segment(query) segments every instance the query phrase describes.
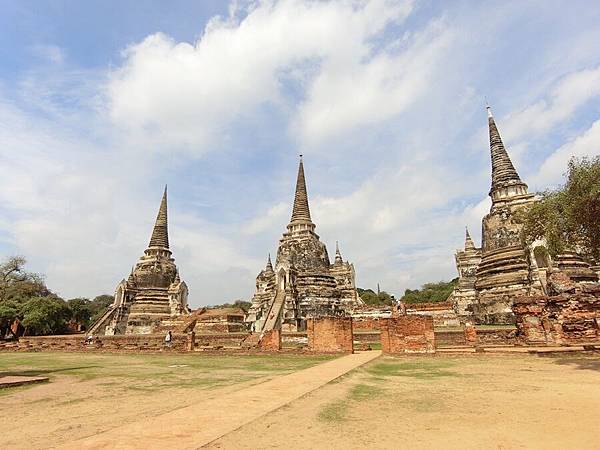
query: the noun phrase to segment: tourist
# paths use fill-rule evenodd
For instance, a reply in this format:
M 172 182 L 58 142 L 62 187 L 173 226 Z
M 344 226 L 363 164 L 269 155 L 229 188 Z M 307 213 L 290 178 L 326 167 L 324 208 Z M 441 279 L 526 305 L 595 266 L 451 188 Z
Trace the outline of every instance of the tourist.
M 165 340 L 165 346 L 170 348 L 171 347 L 172 335 L 171 331 L 169 330 L 165 337 L 164 342 Z

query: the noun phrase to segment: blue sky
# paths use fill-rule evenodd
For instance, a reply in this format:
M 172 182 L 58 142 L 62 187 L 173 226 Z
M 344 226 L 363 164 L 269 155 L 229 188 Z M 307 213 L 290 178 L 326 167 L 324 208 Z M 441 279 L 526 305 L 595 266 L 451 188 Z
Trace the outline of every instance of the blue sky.
M 489 101 L 514 164 L 533 192 L 560 184 L 569 157 L 600 154 L 600 5 L 586 1 L 342 1 L 318 2 L 297 0 L 260 2 L 190 1 L 0 1 L 0 253 L 26 255 L 31 269 L 45 274 L 49 287 L 67 298 L 112 293 L 118 281 L 127 274 L 147 244 L 164 184 L 168 183 L 171 244 L 183 278 L 189 283 L 192 307 L 250 297 L 268 252 L 273 254 L 290 215 L 298 153 L 304 154 L 312 216 L 331 254 L 338 239 L 344 257 L 354 262 L 360 287 L 380 286 L 396 295 L 427 282 L 455 277 L 453 251 L 462 245 L 465 224 L 479 240 L 482 216 L 487 212 L 490 169 L 485 101 Z

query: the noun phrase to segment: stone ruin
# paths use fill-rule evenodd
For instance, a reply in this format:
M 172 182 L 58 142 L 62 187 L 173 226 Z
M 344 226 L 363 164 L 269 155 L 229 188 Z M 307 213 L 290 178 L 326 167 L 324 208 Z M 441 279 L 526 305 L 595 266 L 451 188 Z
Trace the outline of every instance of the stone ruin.
M 188 289 L 186 283 L 181 280 L 169 247 L 167 207 L 167 191 L 165 187 L 159 210 L 148 247 L 126 280 L 122 280 L 117 286 L 112 306 L 106 312 L 89 330 L 87 334 L 96 335 L 150 334 L 161 328 L 162 322 L 190 314 L 187 302 L 188 296 Z
M 303 162 L 301 157 L 299 166 L 292 215 L 286 231 L 279 242 L 275 267 L 273 267 L 270 256 L 265 269 L 258 274 L 256 281 L 256 290 L 246 320 L 254 332 L 261 333 L 274 329 L 281 329 L 285 331 L 301 331 L 305 329 L 307 319 L 311 317 L 332 316 L 340 316 L 362 303 L 355 288 L 355 274 L 353 265 L 343 260 L 337 244 L 335 261 L 331 265 L 326 247 L 315 232 L 315 224 L 311 221 L 305 178 Z
M 512 304 L 516 297 L 538 296 L 546 293 L 546 280 L 548 273 L 554 266 L 572 275 L 575 281 L 583 283 L 597 281 L 598 277 L 590 268 L 590 264 L 574 251 L 559 255 L 553 262 L 543 242 L 537 242 L 529 247 L 524 244 L 521 237 L 522 225 L 519 219 L 519 213 L 537 201 L 534 195 L 528 192 L 528 187 L 520 178 L 504 146 L 491 111 L 488 106 L 488 121 L 492 170 L 492 182 L 489 194 L 492 204 L 490 211 L 482 220 L 482 248 L 476 248 L 467 232 L 464 250 L 456 251 L 456 263 L 460 281 L 451 295 L 455 310 L 463 321 L 473 321 L 480 324 L 505 324 L 514 323 Z
M 516 318 L 517 334 L 517 341 L 522 344 L 529 345 L 560 345 L 597 343 L 600 338 L 600 284 L 596 283 L 584 284 L 577 284 L 565 273 L 555 269 L 548 278 L 548 295 L 522 297 L 516 298 L 512 307 Z

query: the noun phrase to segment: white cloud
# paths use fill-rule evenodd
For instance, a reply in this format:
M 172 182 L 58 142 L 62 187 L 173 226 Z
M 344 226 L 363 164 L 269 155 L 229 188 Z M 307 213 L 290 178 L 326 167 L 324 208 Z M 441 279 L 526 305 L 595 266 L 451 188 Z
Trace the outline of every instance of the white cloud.
M 207 25 L 201 38 L 194 44 L 178 42 L 163 34 L 155 34 L 125 50 L 123 66 L 112 73 L 108 89 L 111 119 L 120 127 L 145 144 L 155 147 L 185 147 L 190 153 L 201 154 L 208 151 L 218 135 L 226 132 L 233 121 L 250 114 L 262 104 L 285 102 L 285 82 L 290 80 L 308 86 L 310 98 L 302 113 L 304 134 L 323 134 L 323 129 L 317 130 L 311 112 L 323 102 L 352 94 L 355 99 L 354 115 L 348 127 L 368 118 L 366 110 L 360 118 L 356 110 L 362 106 L 373 108 L 391 87 L 396 103 L 406 104 L 413 88 L 423 88 L 424 78 L 418 73 L 404 75 L 399 66 L 405 65 L 404 70 L 419 70 L 432 55 L 422 36 L 415 38 L 416 43 L 409 53 L 401 52 L 396 56 L 387 51 L 380 52 L 369 42 L 390 24 L 403 21 L 411 10 L 411 2 L 376 0 L 361 2 L 336 1 L 328 2 L 310 2 L 295 0 L 286 0 L 278 2 L 261 2 L 254 5 L 242 19 L 238 19 L 236 11 L 229 18 L 215 18 Z M 344 89 L 337 89 L 333 99 L 325 91 L 333 84 L 345 84 Z M 361 71 L 360 79 L 348 79 L 344 72 L 352 72 Z M 357 83 L 368 90 L 359 98 L 356 88 Z M 368 92 L 370 81 L 376 81 L 375 92 Z M 341 129 L 341 122 L 336 122 L 334 129 Z M 393 65 L 394 71 L 386 73 Z
M 572 157 L 594 156 L 600 154 L 600 120 L 597 120 L 581 135 L 560 147 L 554 152 L 544 161 L 536 175 L 530 181 L 540 186 L 557 185 L 565 181 L 563 175 L 566 172 L 568 160 Z
M 564 144 L 583 125 L 574 118 L 585 105 L 598 99 L 598 62 L 590 63 L 599 46 L 590 39 L 585 51 L 577 47 L 578 57 L 541 71 L 515 60 L 509 72 L 498 72 L 496 62 L 510 59 L 528 36 L 514 27 L 514 13 L 550 24 L 558 16 L 547 9 L 507 5 L 490 20 L 488 6 L 457 8 L 445 4 L 439 14 L 425 6 L 412 16 L 413 2 L 376 0 L 324 2 L 285 0 L 233 4 L 230 16 L 211 20 L 196 43 L 179 42 L 164 34 L 153 34 L 124 50 L 122 62 L 109 70 L 87 71 L 49 49 L 45 62 L 21 75 L 13 87 L 19 108 L 4 101 L 13 85 L 0 96 L 0 245 L 29 257 L 33 269 L 47 274 L 49 286 L 66 297 L 111 292 L 146 247 L 165 178 L 190 181 L 178 191 L 170 189 L 170 232 L 174 256 L 191 290 L 192 306 L 251 296 L 257 272 L 264 267 L 267 252 L 276 246 L 290 214 L 295 168 L 281 169 L 288 152 L 309 151 L 307 170 L 312 213 L 318 232 L 332 253 L 334 241 L 339 239 L 343 256 L 355 263 L 359 285 L 372 288 L 377 282 L 396 295 L 425 282 L 455 277 L 453 251 L 463 245 L 465 224 L 478 241 L 482 216 L 489 210 L 489 157 L 480 85 L 519 105 L 518 112 L 498 121 L 505 139 L 515 141 L 509 150 L 527 149 L 558 127 L 556 151 L 529 182 L 552 183 L 560 177 L 569 156 L 598 153 L 598 121 L 583 135 Z M 523 50 L 538 56 L 547 53 L 555 63 L 556 46 L 541 38 Z M 480 152 L 471 151 L 467 137 L 481 131 Z M 208 183 L 194 171 L 202 167 L 217 168 Z M 255 211 L 269 197 L 273 206 Z M 540 94 L 540 86 L 551 86 L 550 95 Z M 582 33 L 558 41 L 577 42 Z M 517 101 L 518 92 L 534 92 Z M 543 83 L 535 77 L 543 71 Z
M 522 139 L 526 141 L 546 133 L 569 118 L 579 108 L 600 95 L 600 67 L 592 69 L 586 69 L 571 73 L 558 81 L 546 99 L 542 99 L 520 111 L 510 115 L 504 120 L 503 133 L 507 140 L 517 141 Z

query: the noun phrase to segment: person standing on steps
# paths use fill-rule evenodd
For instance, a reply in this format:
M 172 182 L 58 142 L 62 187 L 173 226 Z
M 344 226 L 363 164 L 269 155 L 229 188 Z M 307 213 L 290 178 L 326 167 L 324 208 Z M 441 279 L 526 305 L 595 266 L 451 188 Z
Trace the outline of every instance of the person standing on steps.
M 165 346 L 169 348 L 171 347 L 172 338 L 172 334 L 170 330 L 169 330 L 165 337 L 164 342 L 165 342 Z

